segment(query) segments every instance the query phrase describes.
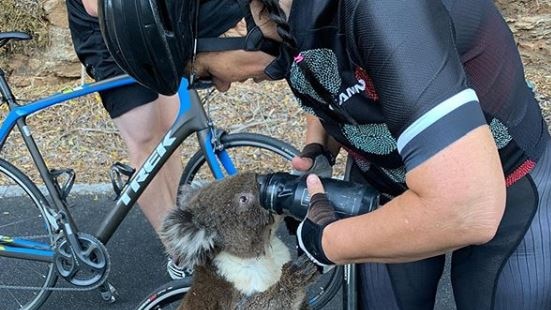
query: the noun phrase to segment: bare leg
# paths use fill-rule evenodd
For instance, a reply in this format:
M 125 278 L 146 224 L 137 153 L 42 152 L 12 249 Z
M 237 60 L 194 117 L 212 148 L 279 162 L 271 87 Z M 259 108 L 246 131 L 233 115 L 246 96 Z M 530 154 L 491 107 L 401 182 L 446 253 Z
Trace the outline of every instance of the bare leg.
M 154 101 L 135 108 L 117 118 L 113 119 L 128 147 L 129 159 L 132 166 L 137 168 L 142 164 L 175 120 L 179 106 L 177 96 L 168 97 L 160 96 Z M 182 164 L 178 153 L 175 153 L 164 165 L 139 198 L 138 202 L 143 212 L 155 230 L 158 231 L 162 221 L 167 212 L 175 206 L 177 190 L 180 175 L 182 171 Z

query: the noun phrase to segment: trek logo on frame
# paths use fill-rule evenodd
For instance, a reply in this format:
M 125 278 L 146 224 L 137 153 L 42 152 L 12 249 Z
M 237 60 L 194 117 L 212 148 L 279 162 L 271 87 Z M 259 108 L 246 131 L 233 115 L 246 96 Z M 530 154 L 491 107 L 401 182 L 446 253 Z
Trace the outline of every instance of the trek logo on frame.
M 142 169 L 139 170 L 137 175 L 134 177 L 128 187 L 136 193 L 140 188 L 141 184 L 149 175 L 154 168 L 158 163 L 161 157 L 165 154 L 167 150 L 174 142 L 177 138 L 172 137 L 172 133 L 170 130 L 163 139 L 162 143 L 158 145 L 156 149 L 144 163 Z M 121 197 L 121 201 L 127 206 L 131 200 L 128 194 L 129 190 L 125 190 L 123 195 Z

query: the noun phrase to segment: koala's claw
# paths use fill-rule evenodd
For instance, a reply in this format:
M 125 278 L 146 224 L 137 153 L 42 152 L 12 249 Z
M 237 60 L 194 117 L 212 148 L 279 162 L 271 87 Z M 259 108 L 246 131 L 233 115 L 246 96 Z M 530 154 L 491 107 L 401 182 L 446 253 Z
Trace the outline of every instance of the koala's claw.
M 293 263 L 294 266 L 304 272 L 309 274 L 311 273 L 315 273 L 317 270 L 317 266 L 305 255 L 301 255 L 294 260 Z
M 304 255 L 303 255 L 288 263 L 283 266 L 283 277 L 287 278 L 288 281 L 294 285 L 298 286 L 302 286 L 307 285 L 313 282 L 315 277 L 318 273 L 317 266 L 312 262 Z

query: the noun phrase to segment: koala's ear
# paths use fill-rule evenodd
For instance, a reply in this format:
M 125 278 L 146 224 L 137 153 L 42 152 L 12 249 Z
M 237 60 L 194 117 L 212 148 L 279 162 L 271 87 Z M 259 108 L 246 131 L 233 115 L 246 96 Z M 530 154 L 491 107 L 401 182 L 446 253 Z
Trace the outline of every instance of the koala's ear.
M 189 210 L 175 209 L 166 217 L 163 223 L 160 234 L 162 240 L 166 248 L 168 253 L 172 258 L 177 260 L 179 266 L 186 268 L 192 269 L 197 265 L 204 264 L 206 260 L 213 257 L 215 246 L 215 233 L 207 231 L 206 227 L 199 227 L 193 221 L 193 215 Z
M 180 209 L 185 209 L 195 196 L 199 193 L 201 189 L 209 185 L 209 182 L 205 181 L 193 181 L 192 184 L 185 184 L 180 187 L 178 193 L 177 204 Z

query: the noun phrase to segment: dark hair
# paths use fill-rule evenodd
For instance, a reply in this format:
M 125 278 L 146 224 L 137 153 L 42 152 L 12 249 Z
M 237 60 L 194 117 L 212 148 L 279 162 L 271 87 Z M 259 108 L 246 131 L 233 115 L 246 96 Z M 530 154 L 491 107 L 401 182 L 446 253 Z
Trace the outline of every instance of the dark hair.
M 282 38 L 284 43 L 288 46 L 293 49 L 297 49 L 297 44 L 296 40 L 290 31 L 290 27 L 287 21 L 287 17 L 285 13 L 282 9 L 279 4 L 279 0 L 258 0 L 263 4 L 263 8 L 261 13 L 266 12 L 271 20 L 276 23 L 278 35 Z M 299 1 L 301 0 L 294 0 Z

